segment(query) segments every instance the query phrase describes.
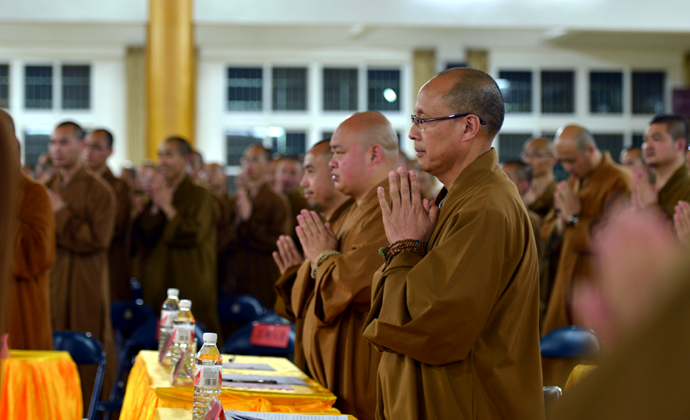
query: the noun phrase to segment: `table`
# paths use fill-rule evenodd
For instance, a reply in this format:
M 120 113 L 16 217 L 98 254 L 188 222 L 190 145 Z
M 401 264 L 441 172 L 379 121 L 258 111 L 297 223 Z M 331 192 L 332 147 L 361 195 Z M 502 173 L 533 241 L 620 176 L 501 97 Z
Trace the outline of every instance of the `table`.
M 271 365 L 276 371 L 255 371 L 223 369 L 223 373 L 266 375 L 295 376 L 307 382 L 309 386 L 293 386 L 294 390 L 258 390 L 222 387 L 221 400 L 224 408 L 246 411 L 281 412 L 340 414 L 338 410 L 332 407 L 337 399 L 330 391 L 306 375 L 287 359 L 274 357 L 243 356 L 239 355 L 234 359 L 234 363 L 259 363 Z M 154 420 L 156 408 L 179 408 L 192 409 L 193 387 L 191 380 L 171 387 L 169 369 L 159 365 L 157 351 L 141 351 L 138 355 L 129 376 L 126 392 L 119 420 Z M 223 354 L 223 360 L 228 360 L 229 356 Z
M 188 420 L 192 419 L 192 410 L 190 409 L 161 408 L 157 408 L 155 412 L 153 420 Z M 348 420 L 357 420 L 354 416 L 348 415 Z
M 2 370 L 3 374 L 0 398 L 0 419 L 12 420 L 17 419 L 29 419 L 74 420 L 83 418 L 83 408 L 80 379 L 77 367 L 67 351 L 38 351 L 10 350 L 10 358 L 2 360 Z

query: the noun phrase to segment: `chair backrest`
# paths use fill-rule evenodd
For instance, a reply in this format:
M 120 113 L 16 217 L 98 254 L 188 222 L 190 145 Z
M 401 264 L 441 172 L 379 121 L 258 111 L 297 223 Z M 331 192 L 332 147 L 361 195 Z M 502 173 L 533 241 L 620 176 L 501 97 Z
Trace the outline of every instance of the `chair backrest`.
M 125 346 L 131 349 L 142 350 L 158 350 L 158 340 L 156 339 L 158 326 L 158 319 L 152 319 L 137 328 L 129 337 L 125 342 Z
M 277 348 L 273 347 L 257 346 L 250 343 L 250 338 L 254 324 L 248 324 L 236 331 L 225 343 L 221 353 L 228 354 L 253 355 L 258 356 L 291 356 L 294 352 L 294 344 L 295 338 L 294 329 L 294 325 L 290 324 L 292 327 L 289 336 L 288 344 L 287 348 Z
M 266 310 L 257 298 L 250 295 L 234 295 L 219 299 L 217 306 L 219 317 L 221 321 L 246 323 L 254 320 L 259 316 L 265 313 Z
M 272 308 L 262 315 L 254 320 L 258 322 L 282 325 L 291 325 L 291 322 L 277 314 Z
M 548 387 L 543 387 L 544 398 L 545 408 L 546 420 L 551 420 L 557 404 L 562 394 L 562 392 L 560 388 L 556 386 L 550 386 Z
M 92 337 L 90 333 L 84 333 L 72 331 L 55 331 L 53 334 L 53 341 L 54 349 L 60 351 L 68 351 L 75 363 L 79 365 L 90 364 L 96 364 L 105 363 L 105 353 L 100 342 L 96 339 Z
M 143 299 L 143 288 L 141 283 L 134 277 L 133 276 L 130 280 L 130 288 L 131 292 L 132 300 L 136 300 Z
M 111 320 L 114 330 L 121 331 L 125 338 L 129 336 L 135 330 L 149 320 L 156 319 L 156 315 L 152 308 L 139 301 L 118 301 L 111 304 Z
M 97 364 L 98 366 L 87 417 L 88 419 L 95 420 L 95 407 L 100 396 L 105 372 L 106 354 L 100 342 L 89 333 L 85 333 L 72 331 L 53 331 L 53 344 L 55 350 L 69 352 L 75 363 L 79 365 Z
M 557 358 L 580 358 L 591 359 L 599 357 L 600 348 L 598 338 L 592 330 L 573 325 L 560 328 L 550 332 L 542 338 L 540 342 L 541 354 L 544 357 Z

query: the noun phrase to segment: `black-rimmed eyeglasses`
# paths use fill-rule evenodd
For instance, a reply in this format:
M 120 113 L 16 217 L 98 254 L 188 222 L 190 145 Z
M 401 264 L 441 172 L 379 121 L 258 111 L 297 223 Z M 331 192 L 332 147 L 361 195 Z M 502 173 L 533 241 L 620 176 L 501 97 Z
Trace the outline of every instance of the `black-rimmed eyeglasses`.
M 451 119 L 463 117 L 473 114 L 471 113 L 463 113 L 461 114 L 454 114 L 442 117 L 426 119 L 419 118 L 419 117 L 413 114 L 411 117 L 412 122 L 417 128 L 421 128 L 421 125 L 424 123 L 441 120 Z M 477 117 L 482 125 L 488 125 L 485 121 L 478 117 Z

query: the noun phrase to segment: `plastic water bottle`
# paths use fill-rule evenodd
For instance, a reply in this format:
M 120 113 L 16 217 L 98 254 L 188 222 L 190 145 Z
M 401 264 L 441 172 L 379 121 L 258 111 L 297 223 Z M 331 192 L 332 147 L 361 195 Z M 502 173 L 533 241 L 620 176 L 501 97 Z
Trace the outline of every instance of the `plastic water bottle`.
M 179 311 L 179 290 L 174 288 L 167 289 L 167 298 L 163 304 L 161 312 L 159 331 L 159 346 L 158 348 L 159 354 L 164 350 L 173 330 L 173 322 Z M 171 353 L 171 349 L 169 348 L 164 358 L 169 360 Z
M 194 372 L 194 364 L 196 349 L 196 343 L 194 335 L 195 327 L 195 320 L 191 311 L 191 300 L 182 299 L 179 305 L 180 309 L 177 316 L 173 322 L 173 342 L 171 352 L 171 369 L 175 369 L 175 366 L 184 353 L 184 359 L 178 375 L 185 377 L 191 378 Z
M 196 355 L 196 363 L 194 381 L 193 420 L 202 420 L 207 413 L 213 397 L 220 399 L 221 387 L 222 358 L 216 345 L 217 341 L 217 334 L 213 333 L 203 333 L 203 346 Z

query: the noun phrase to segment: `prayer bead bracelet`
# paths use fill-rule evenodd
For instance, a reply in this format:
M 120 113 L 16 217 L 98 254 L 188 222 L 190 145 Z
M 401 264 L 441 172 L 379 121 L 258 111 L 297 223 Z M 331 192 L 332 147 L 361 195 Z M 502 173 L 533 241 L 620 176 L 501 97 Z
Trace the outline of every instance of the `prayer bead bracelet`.
M 427 243 L 412 239 L 404 239 L 395 242 L 388 247 L 383 247 L 379 249 L 379 253 L 384 256 L 384 271 L 395 256 L 403 252 L 413 252 L 425 257 L 427 250 Z
M 317 271 L 320 265 L 329 257 L 333 255 L 340 255 L 341 252 L 334 250 L 327 250 L 320 254 L 317 258 L 312 264 L 311 270 L 310 274 L 312 278 L 316 279 Z

